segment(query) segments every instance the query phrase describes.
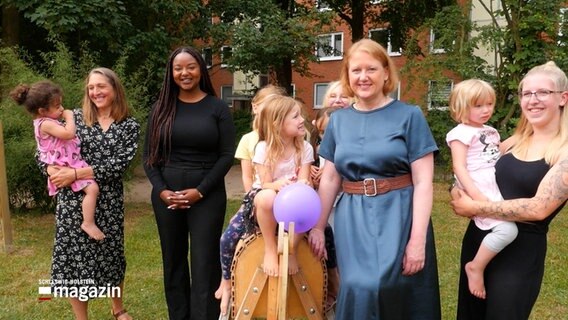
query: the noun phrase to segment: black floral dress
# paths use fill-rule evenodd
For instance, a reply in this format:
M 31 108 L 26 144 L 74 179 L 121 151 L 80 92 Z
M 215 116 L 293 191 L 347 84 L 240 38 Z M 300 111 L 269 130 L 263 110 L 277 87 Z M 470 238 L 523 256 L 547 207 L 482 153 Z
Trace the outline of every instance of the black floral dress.
M 137 151 L 140 127 L 134 118 L 130 117 L 118 123 L 113 123 L 105 133 L 97 122 L 91 127 L 85 126 L 82 110 L 76 109 L 73 113 L 77 128 L 76 134 L 81 142 L 81 156 L 94 170 L 94 179 L 98 183 L 100 191 L 97 201 L 95 217 L 96 224 L 107 237 L 101 241 L 91 240 L 81 227 L 83 192 L 74 192 L 69 188 L 62 188 L 57 196 L 56 215 L 56 225 L 51 274 L 53 285 L 74 286 L 80 283 L 91 286 L 117 286 L 123 281 L 126 267 L 124 252 L 124 213 L 123 174 Z

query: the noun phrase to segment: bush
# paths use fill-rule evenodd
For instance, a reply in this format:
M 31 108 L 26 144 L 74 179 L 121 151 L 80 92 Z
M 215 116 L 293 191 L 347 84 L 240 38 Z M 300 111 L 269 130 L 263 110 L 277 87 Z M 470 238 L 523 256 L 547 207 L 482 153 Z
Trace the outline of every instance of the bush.
M 437 168 L 442 168 L 451 172 L 451 154 L 446 142 L 446 135 L 456 124 L 454 120 L 450 116 L 449 111 L 445 110 L 430 110 L 427 115 L 427 120 L 435 140 L 439 149 L 439 152 L 435 160 Z

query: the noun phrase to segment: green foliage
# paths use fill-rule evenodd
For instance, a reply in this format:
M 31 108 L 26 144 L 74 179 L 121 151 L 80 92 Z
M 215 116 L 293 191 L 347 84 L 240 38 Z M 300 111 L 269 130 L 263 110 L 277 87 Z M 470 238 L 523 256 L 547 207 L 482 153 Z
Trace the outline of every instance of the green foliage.
M 525 73 L 531 68 L 553 59 L 561 69 L 568 68 L 567 59 L 568 51 L 564 45 L 559 46 L 557 41 L 564 39 L 558 37 L 558 29 L 561 19 L 559 9 L 564 1 L 558 0 L 546 0 L 526 1 L 506 0 L 500 1 L 501 8 L 497 10 L 493 9 L 494 1 L 480 0 L 475 4 L 488 16 L 484 20 L 472 21 L 470 8 L 457 5 L 446 7 L 432 18 L 427 21 L 407 43 L 406 54 L 409 58 L 402 72 L 407 78 L 411 89 L 416 82 L 424 84 L 425 80 L 447 80 L 449 76 L 461 79 L 478 78 L 488 81 L 495 89 L 497 97 L 495 113 L 490 124 L 498 129 L 503 139 L 507 138 L 513 131 L 520 115 L 517 96 L 518 84 Z M 445 54 L 439 54 L 430 52 L 429 42 L 419 41 L 432 30 L 435 30 L 437 47 L 444 47 Z M 436 140 L 441 142 L 444 124 L 440 124 L 437 115 L 430 113 L 427 117 L 435 117 L 428 120 L 435 129 Z M 488 50 L 485 60 L 478 55 L 483 54 L 483 50 Z
M 309 72 L 308 64 L 316 60 L 314 54 L 314 45 L 316 41 L 316 35 L 325 32 L 331 23 L 331 15 L 327 12 L 320 12 L 316 9 L 304 7 L 294 2 L 255 0 L 223 0 L 210 2 L 210 8 L 213 15 L 221 17 L 221 22 L 211 25 L 211 38 L 213 42 L 213 48 L 219 48 L 223 45 L 227 45 L 233 48 L 232 56 L 226 60 L 232 71 L 238 70 L 255 74 L 272 72 L 276 74 L 278 84 L 285 87 L 290 87 L 292 70 L 304 76 L 315 76 Z
M 81 56 L 85 54 L 91 55 L 99 66 L 115 66 L 119 57 L 129 56 L 125 63 L 125 75 L 146 73 L 143 78 L 149 85 L 148 90 L 154 94 L 158 92 L 164 65 L 171 48 L 181 44 L 192 44 L 195 39 L 204 38 L 209 29 L 211 15 L 205 5 L 200 0 L 122 0 L 84 1 L 62 0 L 1 0 L 2 5 L 16 7 L 23 20 L 22 24 L 28 29 L 19 34 L 20 41 L 32 55 L 28 60 L 37 69 L 44 68 L 43 57 L 38 57 L 37 52 L 61 51 L 57 44 L 62 43 L 67 49 L 77 64 L 90 59 Z
M 236 142 L 238 143 L 241 137 L 252 130 L 252 123 L 253 117 L 250 111 L 244 110 L 238 110 L 233 113 L 233 121 L 235 125 L 236 129 Z
M 435 159 L 437 164 L 443 168 L 444 166 L 451 171 L 451 154 L 448 146 L 446 142 L 446 135 L 456 124 L 454 120 L 450 116 L 448 110 L 429 110 L 427 116 L 427 120 L 437 145 L 439 149 L 439 152 Z
M 9 195 L 10 193 L 10 206 L 17 209 L 26 207 L 47 206 L 46 210 L 52 209 L 49 205 L 53 203 L 46 191 L 46 178 L 41 174 L 35 159 L 36 143 L 33 134 L 32 120 L 23 107 L 17 105 L 8 97 L 8 93 L 17 85 L 21 83 L 30 84 L 43 79 L 49 79 L 62 86 L 64 94 L 64 106 L 69 109 L 81 107 L 82 99 L 84 94 L 85 78 L 90 70 L 95 66 L 96 56 L 86 52 L 82 55 L 82 59 L 77 62 L 66 46 L 61 43 L 57 43 L 57 51 L 41 53 L 45 61 L 41 64 L 37 63 L 33 66 L 41 66 L 37 72 L 30 65 L 24 62 L 26 55 L 13 48 L 0 48 L 0 108 L 0 117 L 3 121 Z M 125 72 L 128 56 L 124 55 L 118 58 L 113 70 L 117 73 L 126 88 L 127 96 L 133 114 L 145 129 L 145 123 L 149 107 L 148 102 L 150 98 L 147 91 L 148 81 L 144 70 L 148 70 L 144 66 L 140 67 L 141 72 L 126 76 Z M 139 154 L 130 168 L 135 167 L 140 161 Z M 132 168 L 127 173 L 127 178 L 131 176 Z

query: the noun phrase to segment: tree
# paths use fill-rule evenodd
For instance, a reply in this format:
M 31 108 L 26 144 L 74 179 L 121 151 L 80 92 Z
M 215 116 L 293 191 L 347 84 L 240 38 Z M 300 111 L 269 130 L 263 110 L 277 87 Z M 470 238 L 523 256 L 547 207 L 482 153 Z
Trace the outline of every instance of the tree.
M 459 79 L 479 78 L 490 82 L 496 90 L 496 104 L 495 113 L 489 124 L 499 129 L 502 138 L 507 138 L 513 131 L 520 115 L 517 96 L 518 84 L 525 73 L 531 68 L 552 59 L 561 68 L 567 71 L 568 65 L 568 34 L 566 26 L 566 14 L 560 16 L 560 9 L 564 1 L 558 0 L 499 0 L 500 7 L 494 8 L 495 0 L 475 0 L 473 4 L 448 6 L 426 22 L 407 42 L 405 53 L 408 59 L 402 71 L 408 82 L 407 88 L 420 87 L 416 82 L 424 82 L 424 79 L 447 80 L 449 76 Z M 454 124 L 446 110 L 429 110 L 427 117 L 439 147 L 445 145 L 445 135 Z M 437 48 L 443 48 L 443 54 L 430 49 L 431 43 L 420 40 L 434 29 Z M 487 16 L 486 23 L 471 20 L 472 5 Z M 449 160 L 449 150 L 441 147 L 441 160 Z M 484 58 L 480 54 L 485 48 L 490 54 Z
M 413 30 L 419 27 L 428 18 L 432 17 L 440 10 L 444 7 L 455 3 L 455 0 L 408 0 L 404 1 L 396 0 L 389 0 L 377 1 L 370 0 L 362 1 L 340 0 L 324 0 L 330 9 L 337 14 L 339 18 L 346 22 L 351 28 L 353 42 L 365 37 L 365 26 L 372 25 L 385 26 L 389 32 L 391 42 L 404 49 L 405 44 Z
M 241 71 L 254 74 L 267 73 L 274 75 L 277 84 L 286 88 L 291 92 L 292 69 L 303 76 L 311 76 L 308 66 L 309 62 L 316 61 L 315 52 L 316 35 L 323 32 L 331 23 L 331 15 L 326 12 L 320 12 L 315 8 L 301 5 L 292 0 L 279 0 L 275 1 L 257 0 L 220 0 L 211 2 L 210 6 L 213 16 L 219 17 L 219 22 L 212 25 L 211 39 L 217 49 L 226 44 L 233 48 L 231 57 L 226 60 L 231 71 Z
M 97 64 L 108 66 L 115 64 L 118 57 L 127 55 L 129 59 L 126 69 L 128 74 L 147 69 L 148 77 L 154 81 L 152 90 L 156 90 L 161 77 L 167 56 L 173 46 L 183 43 L 192 43 L 195 39 L 203 37 L 207 33 L 210 17 L 202 0 L 112 0 L 90 1 L 60 0 L 0 0 L 4 15 L 13 18 L 21 17 L 26 26 L 26 32 L 21 32 L 18 39 L 12 41 L 35 54 L 35 51 L 44 52 L 56 50 L 56 43 L 63 43 L 78 61 L 85 50 L 98 53 Z M 13 33 L 5 35 L 14 39 Z M 25 41 L 29 34 L 32 41 Z M 16 15 L 10 9 L 17 8 Z M 31 60 L 39 60 L 37 56 L 33 56 Z M 47 42 L 42 41 L 47 37 Z
M 436 30 L 438 38 L 444 48 L 445 54 L 433 54 L 425 43 L 420 43 L 416 37 L 410 40 L 413 54 L 406 70 L 412 70 L 412 74 L 422 74 L 417 69 L 432 71 L 437 70 L 451 70 L 460 78 L 479 78 L 487 80 L 495 87 L 497 95 L 496 111 L 498 127 L 507 130 L 514 126 L 519 113 L 516 107 L 517 86 L 523 75 L 531 68 L 552 59 L 564 70 L 568 65 L 567 34 L 559 28 L 566 28 L 566 11 L 561 15 L 561 9 L 565 1 L 559 0 L 501 0 L 501 8 L 494 8 L 492 0 L 477 0 L 472 3 L 484 11 L 492 23 L 482 24 L 471 20 L 469 6 L 464 7 L 456 6 L 447 7 L 426 23 L 421 31 L 423 35 L 429 29 Z M 485 60 L 475 55 L 479 48 L 485 48 L 494 53 L 492 60 Z

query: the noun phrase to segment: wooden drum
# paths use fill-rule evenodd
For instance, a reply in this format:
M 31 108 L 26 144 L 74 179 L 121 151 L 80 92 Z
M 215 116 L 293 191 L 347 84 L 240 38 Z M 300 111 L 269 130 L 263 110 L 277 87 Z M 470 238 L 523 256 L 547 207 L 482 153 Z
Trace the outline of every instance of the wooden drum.
M 231 269 L 232 273 L 231 277 L 232 287 L 231 304 L 232 318 L 236 319 L 238 313 L 240 319 L 249 319 L 258 317 L 265 318 L 269 312 L 269 308 L 277 308 L 277 306 L 268 306 L 269 303 L 277 302 L 274 297 L 277 293 L 276 287 L 281 284 L 281 279 L 266 276 L 261 267 L 264 255 L 264 242 L 261 234 L 255 234 L 240 242 L 237 248 Z M 325 263 L 314 256 L 305 237 L 300 242 L 295 250 L 300 270 L 297 276 L 289 276 L 287 285 L 286 318 L 291 319 L 303 318 L 314 319 L 312 314 L 322 315 L 326 294 L 327 272 Z M 252 299 L 252 295 L 258 295 Z

